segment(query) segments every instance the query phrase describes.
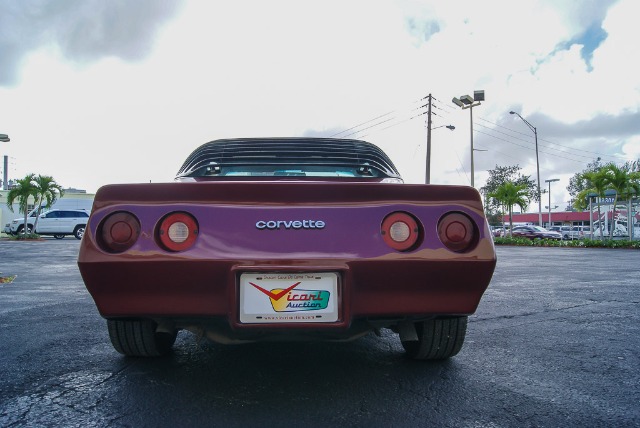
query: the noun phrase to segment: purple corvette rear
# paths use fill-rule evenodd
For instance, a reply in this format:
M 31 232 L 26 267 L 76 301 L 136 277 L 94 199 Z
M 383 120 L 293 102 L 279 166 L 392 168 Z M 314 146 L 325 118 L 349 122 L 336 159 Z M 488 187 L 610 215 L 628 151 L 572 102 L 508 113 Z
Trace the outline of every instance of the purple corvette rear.
M 169 351 L 179 330 L 185 329 L 221 344 L 273 340 L 350 340 L 385 327 L 397 332 L 408 355 L 416 359 L 443 359 L 457 354 L 463 344 L 468 316 L 474 312 L 491 279 L 497 259 L 478 191 L 470 187 L 402 184 L 396 168 L 384 153 L 369 143 L 355 140 L 285 138 L 221 140 L 208 143 L 195 150 L 178 173 L 179 183 L 112 185 L 99 189 L 81 246 L 78 262 L 82 277 L 102 316 L 106 318 L 111 341 L 117 351 L 130 356 L 159 356 Z

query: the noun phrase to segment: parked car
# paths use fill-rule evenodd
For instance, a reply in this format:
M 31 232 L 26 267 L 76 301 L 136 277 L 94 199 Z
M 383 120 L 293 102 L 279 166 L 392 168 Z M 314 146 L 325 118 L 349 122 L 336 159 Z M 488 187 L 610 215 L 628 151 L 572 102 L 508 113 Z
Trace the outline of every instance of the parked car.
M 81 211 L 85 211 L 90 214 L 93 202 L 93 198 L 89 195 L 77 195 L 70 193 L 63 197 L 59 198 L 50 206 L 46 206 L 46 200 L 41 208 L 40 215 L 52 210 Z M 2 210 L 1 217 L 6 220 L 3 231 L 7 234 L 14 234 L 16 231 L 16 227 L 12 233 L 11 224 L 19 225 L 23 225 L 24 221 L 24 214 L 17 214 L 23 210 L 18 203 L 13 203 L 12 210 L 8 207 L 3 205 Z M 27 222 L 33 227 L 38 212 L 38 208 L 33 208 L 27 215 Z M 10 219 L 16 220 L 15 222 Z
M 559 232 L 551 231 L 539 226 L 525 225 L 527 226 L 516 226 L 512 229 L 511 233 L 513 237 L 523 237 L 531 239 L 548 239 L 561 240 L 562 236 Z
M 503 237 L 507 235 L 509 230 L 509 226 L 502 227 L 504 226 L 493 226 L 492 229 L 492 233 L 494 237 Z
M 573 226 L 572 229 L 572 237 L 575 239 L 582 239 L 589 238 L 591 235 L 591 230 L 590 226 Z
M 562 235 L 562 239 L 565 240 L 574 239 L 574 234 L 576 238 L 577 238 L 577 233 L 573 233 L 572 228 L 573 230 L 573 226 L 567 225 L 562 225 L 564 226 L 556 225 L 558 226 L 553 226 L 549 228 L 550 231 L 554 231 L 559 233 Z
M 458 353 L 464 341 L 468 315 L 474 313 L 495 269 L 496 255 L 478 191 L 470 186 L 405 185 L 392 161 L 375 145 L 359 140 L 314 138 L 223 139 L 203 144 L 189 156 L 178 173 L 177 182 L 109 185 L 99 188 L 77 259 L 81 275 L 107 325 L 111 343 L 118 352 L 130 356 L 160 356 L 170 351 L 179 330 L 187 330 L 221 344 L 287 340 L 349 341 L 385 327 L 396 332 L 409 358 L 424 360 L 450 358 Z
M 562 240 L 584 239 L 590 235 L 590 226 L 553 226 L 548 230 L 559 232 L 562 236 Z
M 52 235 L 57 239 L 61 239 L 68 235 L 74 235 L 78 240 L 82 238 L 89 216 L 89 212 L 82 210 L 62 210 L 54 209 L 41 214 L 38 219 L 37 225 L 35 216 L 29 216 L 27 219 L 27 230 L 42 235 Z M 15 235 L 23 232 L 24 228 L 24 218 L 15 218 L 10 225 L 10 233 Z M 33 229 L 35 225 L 35 232 Z

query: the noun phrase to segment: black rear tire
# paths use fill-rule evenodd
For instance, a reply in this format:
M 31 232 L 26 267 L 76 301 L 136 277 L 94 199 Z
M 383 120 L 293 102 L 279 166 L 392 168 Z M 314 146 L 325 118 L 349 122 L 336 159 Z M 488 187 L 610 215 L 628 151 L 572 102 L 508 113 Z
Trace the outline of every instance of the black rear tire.
M 156 332 L 157 324 L 149 320 L 107 320 L 109 334 L 113 347 L 120 353 L 127 356 L 140 357 L 158 357 L 167 354 L 171 349 L 176 340 L 177 330 L 172 333 L 160 332 Z
M 462 347 L 466 333 L 467 323 L 467 316 L 440 319 L 433 319 L 415 323 L 416 330 L 418 337 L 418 341 L 402 341 L 402 345 L 406 352 L 408 357 L 418 360 L 438 360 L 450 358 L 458 354 Z

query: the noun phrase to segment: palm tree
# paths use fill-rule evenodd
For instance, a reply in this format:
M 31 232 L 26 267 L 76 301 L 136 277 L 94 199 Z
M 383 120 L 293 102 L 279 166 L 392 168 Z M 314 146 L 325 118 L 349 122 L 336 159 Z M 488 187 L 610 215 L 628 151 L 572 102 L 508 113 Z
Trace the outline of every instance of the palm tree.
M 508 207 L 509 216 L 510 234 L 513 227 L 512 215 L 513 213 L 513 206 L 518 205 L 524 212 L 529 202 L 529 197 L 528 199 L 529 191 L 528 187 L 525 183 L 517 185 L 511 182 L 506 182 L 501 185 L 493 192 L 488 195 Z
M 30 196 L 36 198 L 36 187 L 34 183 L 35 178 L 35 174 L 30 174 L 21 179 L 16 180 L 16 184 L 9 192 L 7 196 L 7 206 L 13 213 L 13 203 L 17 200 L 20 212 L 24 213 L 23 233 L 28 233 L 28 200 Z
M 46 199 L 46 204 L 49 208 L 57 201 L 58 197 L 62 197 L 64 195 L 64 191 L 60 185 L 50 176 L 39 175 L 33 180 L 36 187 L 36 197 L 38 208 L 33 230 L 35 231 L 42 208 L 43 203 Z
M 597 201 L 599 229 L 600 233 L 600 239 L 603 240 L 603 224 L 601 212 L 600 198 L 604 197 L 607 189 L 607 179 L 604 167 L 597 170 L 584 173 L 583 177 L 587 182 L 587 188 L 583 190 L 577 195 L 576 202 L 576 207 L 579 209 L 585 209 L 588 205 L 587 200 L 594 194 L 598 197 Z
M 613 239 L 614 225 L 614 216 L 618 198 L 621 197 L 626 200 L 630 199 L 633 194 L 640 194 L 640 173 L 631 171 L 631 167 L 628 163 L 620 167 L 614 164 L 608 164 L 603 169 L 603 175 L 608 188 L 614 190 L 616 193 L 614 199 L 612 214 L 612 225 L 610 229 L 610 239 Z M 631 213 L 628 213 L 628 227 L 633 227 L 631 223 Z

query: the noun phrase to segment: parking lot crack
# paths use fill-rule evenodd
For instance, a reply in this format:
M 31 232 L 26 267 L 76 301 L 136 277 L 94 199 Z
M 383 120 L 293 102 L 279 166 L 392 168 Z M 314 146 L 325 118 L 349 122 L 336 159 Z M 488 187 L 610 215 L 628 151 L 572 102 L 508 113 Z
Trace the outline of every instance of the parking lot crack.
M 507 319 L 517 319 L 552 313 L 557 313 L 584 307 L 608 303 L 631 304 L 636 304 L 639 302 L 629 301 L 625 302 L 619 301 L 590 301 L 585 303 L 566 306 L 559 308 L 552 308 L 539 311 L 535 311 L 513 314 L 483 317 L 474 317 L 470 319 L 471 322 L 480 323 L 480 322 L 493 321 Z

